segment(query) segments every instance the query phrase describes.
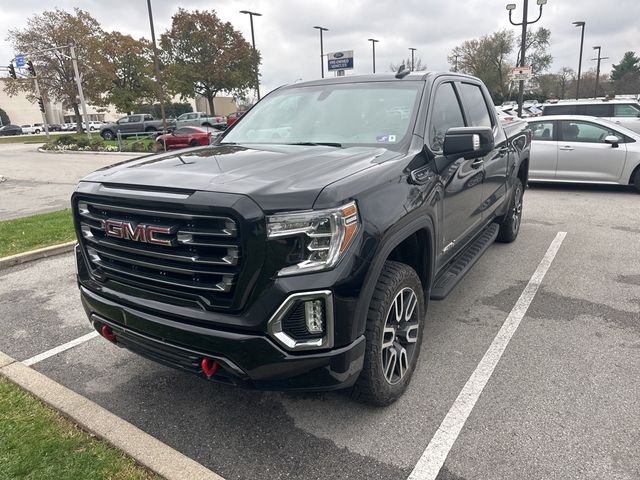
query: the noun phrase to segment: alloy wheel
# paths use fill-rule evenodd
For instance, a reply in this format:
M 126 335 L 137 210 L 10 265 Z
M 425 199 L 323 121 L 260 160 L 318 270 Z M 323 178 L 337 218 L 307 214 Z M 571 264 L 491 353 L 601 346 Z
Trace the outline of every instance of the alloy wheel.
M 512 227 L 513 225 L 513 233 L 518 233 L 521 221 L 523 201 L 523 194 L 522 190 L 519 185 L 515 193 L 514 203 L 512 216 L 513 218 Z

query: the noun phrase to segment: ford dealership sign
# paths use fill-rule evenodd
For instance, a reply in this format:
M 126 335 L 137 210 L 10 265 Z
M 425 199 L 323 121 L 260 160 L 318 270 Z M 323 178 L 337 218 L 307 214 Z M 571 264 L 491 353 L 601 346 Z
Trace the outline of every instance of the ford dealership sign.
M 330 53 L 327 54 L 328 60 L 328 71 L 339 70 L 345 70 L 354 68 L 353 59 L 353 50 L 346 51 L 342 51 Z

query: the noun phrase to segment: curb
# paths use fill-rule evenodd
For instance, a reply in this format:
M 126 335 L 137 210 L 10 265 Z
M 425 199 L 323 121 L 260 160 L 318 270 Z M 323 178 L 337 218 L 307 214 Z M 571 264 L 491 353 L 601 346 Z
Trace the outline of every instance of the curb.
M 186 478 L 197 480 L 224 480 L 223 478 L 199 463 L 174 449 L 152 436 L 79 394 L 50 379 L 44 375 L 0 352 L 0 374 L 66 416 L 83 429 L 101 438 L 116 447 L 148 469 L 168 480 L 182 480 Z
M 116 152 L 94 151 L 85 151 L 63 150 L 46 150 L 39 147 L 37 151 L 41 153 L 66 154 L 71 154 L 110 155 L 119 155 L 138 156 L 138 157 L 146 155 L 153 153 L 154 152 Z
M 0 270 L 2 270 L 17 265 L 36 260 L 65 253 L 72 251 L 77 243 L 76 241 L 72 241 L 60 244 L 29 251 L 2 258 L 0 258 Z

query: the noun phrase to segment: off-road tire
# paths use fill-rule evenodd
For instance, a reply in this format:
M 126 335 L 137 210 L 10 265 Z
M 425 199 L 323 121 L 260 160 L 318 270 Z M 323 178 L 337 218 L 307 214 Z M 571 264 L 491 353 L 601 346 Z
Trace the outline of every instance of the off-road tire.
M 500 229 L 496 241 L 503 243 L 511 243 L 517 238 L 521 224 L 523 200 L 524 188 L 520 179 L 516 178 L 514 182 L 513 193 L 509 206 L 508 212 L 500 224 Z
M 425 299 L 423 287 L 417 274 L 412 268 L 405 264 L 393 261 L 386 261 L 377 282 L 368 311 L 365 334 L 366 347 L 363 368 L 358 379 L 350 392 L 351 397 L 357 400 L 379 406 L 388 406 L 401 396 L 409 384 L 419 356 L 424 324 L 425 313 Z M 417 297 L 417 317 L 419 326 L 417 338 L 412 356 L 409 360 L 409 367 L 403 377 L 395 384 L 388 383 L 384 375 L 382 361 L 382 348 L 383 332 L 391 306 L 397 294 L 407 287 L 413 289 Z
M 116 137 L 113 131 L 109 130 L 103 130 L 100 134 L 103 139 L 106 140 L 114 140 Z

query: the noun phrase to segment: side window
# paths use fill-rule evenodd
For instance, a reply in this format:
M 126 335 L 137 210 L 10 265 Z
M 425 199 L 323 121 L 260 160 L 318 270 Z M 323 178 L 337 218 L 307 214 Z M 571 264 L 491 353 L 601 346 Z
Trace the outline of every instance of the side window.
M 532 140 L 550 141 L 554 139 L 554 122 L 531 122 L 530 125 L 532 132 Z
M 461 127 L 465 126 L 464 119 L 457 96 L 452 83 L 447 82 L 440 85 L 437 89 L 431 113 L 428 135 L 430 146 L 433 151 L 441 151 L 444 143 L 444 138 L 448 129 L 454 127 Z
M 153 121 L 153 116 L 151 115 L 144 115 L 144 121 Z
M 130 117 L 123 117 L 116 122 L 119 124 L 124 124 L 129 123 L 130 119 Z
M 129 118 L 129 122 L 127 123 L 137 123 L 142 122 L 142 116 L 140 115 L 134 115 L 136 116 L 130 116 Z
M 186 120 L 193 120 L 197 119 L 198 115 L 195 113 L 190 113 L 192 114 L 188 114 L 186 118 L 188 119 Z
M 485 127 L 492 127 L 492 121 L 485 98 L 480 87 L 474 84 L 462 83 L 461 86 L 461 93 L 464 100 L 465 110 L 467 113 L 467 119 L 470 126 Z
M 587 122 L 575 121 L 561 121 L 561 127 L 560 132 L 562 141 L 571 142 L 596 143 L 604 143 L 605 136 L 612 135 L 619 136 L 614 131 L 603 126 Z
M 640 117 L 640 106 L 635 105 L 631 104 L 614 104 L 614 117 Z
M 573 115 L 577 114 L 577 106 L 573 105 L 552 105 L 543 107 L 543 115 Z
M 599 117 L 610 117 L 611 115 L 610 104 L 598 104 L 584 105 L 580 106 L 578 110 L 578 114 L 583 115 Z

